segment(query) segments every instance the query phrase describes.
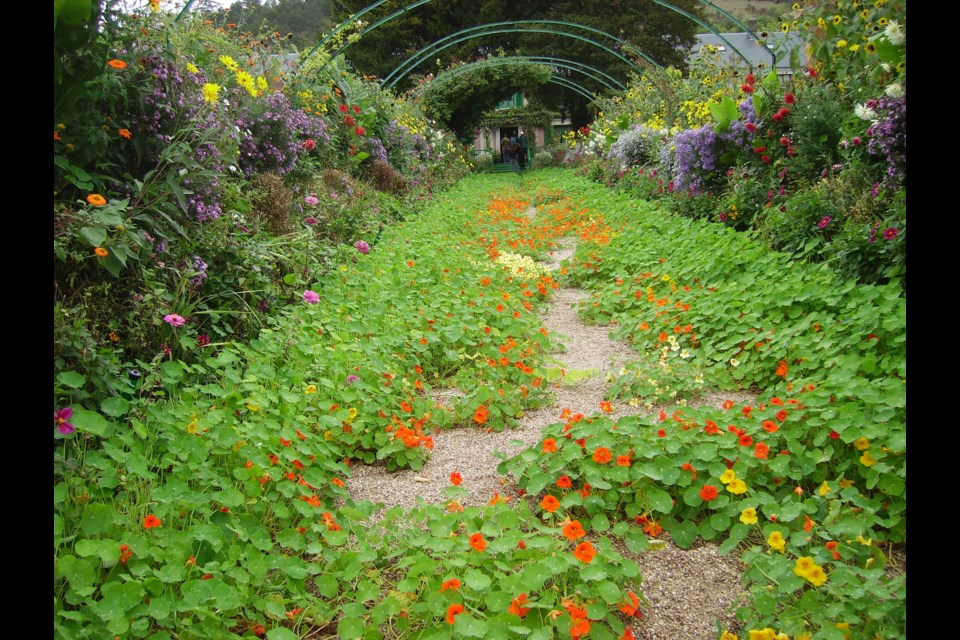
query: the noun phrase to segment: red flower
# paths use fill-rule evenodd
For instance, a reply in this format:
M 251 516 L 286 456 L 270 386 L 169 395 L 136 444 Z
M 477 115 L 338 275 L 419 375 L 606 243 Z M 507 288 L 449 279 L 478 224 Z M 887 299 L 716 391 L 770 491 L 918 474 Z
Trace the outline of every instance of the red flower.
M 692 480 L 696 479 L 697 475 L 696 471 L 690 463 L 685 463 L 681 466 L 682 471 L 688 471 L 692 473 Z
M 780 139 L 780 145 L 785 147 L 789 146 L 793 143 L 792 142 L 789 137 L 783 135 Z
M 521 606 L 526 603 L 527 597 L 527 593 L 521 593 L 518 597 L 511 600 L 511 604 L 506 611 L 511 614 L 516 615 L 522 618 L 526 615 L 530 608 Z
M 719 493 L 717 487 L 712 485 L 704 485 L 700 492 L 700 497 L 705 501 L 710 501 L 718 497 Z
M 359 114 L 360 114 L 361 110 L 361 108 L 357 105 L 353 105 L 353 109 L 354 113 Z
M 795 95 L 789 92 L 784 95 L 784 96 L 783 100 L 785 104 L 794 104 L 795 102 Z
M 454 486 L 458 486 L 461 484 L 463 479 L 462 476 L 458 471 L 455 471 L 450 474 L 450 481 Z
M 744 80 L 745 84 L 752 86 L 756 83 L 756 78 L 754 74 L 750 73 L 748 73 Z
M 307 150 L 311 151 L 316 148 L 316 142 L 312 139 L 308 139 L 302 143 L 302 147 Z
M 738 443 L 740 446 L 749 447 L 752 443 L 752 437 L 746 434 L 741 434 L 738 438 Z
M 662 438 L 666 436 L 666 432 L 665 429 L 659 429 L 657 433 L 658 437 L 660 437 Z
M 476 423 L 480 424 L 484 424 L 487 420 L 489 415 L 489 411 L 484 405 L 480 405 L 476 410 L 473 419 Z
M 570 540 L 575 540 L 584 537 L 586 534 L 578 520 L 567 523 L 563 528 L 563 535 Z
M 755 445 L 754 453 L 755 457 L 759 459 L 767 459 L 769 452 L 769 447 L 765 443 L 759 442 Z
M 775 375 L 785 378 L 788 372 L 788 366 L 786 360 L 779 360 L 778 366 L 776 370 Z
M 150 514 L 145 517 L 143 521 L 143 526 L 145 529 L 149 529 L 161 526 L 162 521 L 154 515 Z
M 461 582 L 457 579 L 453 578 L 443 582 L 439 591 L 442 592 L 449 590 L 457 591 L 461 585 Z
M 761 154 L 765 152 L 767 147 L 763 146 L 757 146 L 752 150 L 756 153 Z
M 575 548 L 573 555 L 583 563 L 590 563 L 595 556 L 596 552 L 592 544 L 588 541 L 584 541 Z
M 348 112 L 348 108 L 346 104 L 341 104 L 339 107 L 340 112 L 345 114 Z
M 774 433 L 774 432 L 778 431 L 779 427 L 772 421 L 768 420 L 764 420 L 762 424 L 762 428 L 766 431 L 770 433 Z
M 752 93 L 753 91 L 753 87 L 747 84 L 744 84 L 740 86 L 740 91 L 746 93 Z
M 571 488 L 572 484 L 571 479 L 567 475 L 562 475 L 557 479 L 556 484 L 560 488 Z
M 479 552 L 483 552 L 488 544 L 483 537 L 482 533 L 478 532 L 471 535 L 469 543 L 471 547 L 475 550 Z
M 593 452 L 592 459 L 599 464 L 606 464 L 612 460 L 612 455 L 609 449 L 603 447 L 599 447 Z
M 121 564 L 125 564 L 134 554 L 130 549 L 129 545 L 125 544 L 120 546 L 120 553 L 119 560 Z
M 354 130 L 355 130 L 356 135 L 361 137 L 364 136 L 366 131 L 365 128 L 360 126 L 356 126 Z
M 542 448 L 543 453 L 551 453 L 557 451 L 556 440 L 553 438 L 548 438 L 543 441 Z
M 742 415 L 746 418 L 749 418 L 752 411 L 752 408 L 749 406 L 744 406 L 741 410 Z
M 757 131 L 757 127 L 754 123 L 750 122 L 746 122 L 745 125 L 746 130 L 750 132 L 750 133 L 754 133 Z
M 616 457 L 616 465 L 619 466 L 629 467 L 631 465 L 631 461 L 629 455 L 621 455 Z
M 780 422 L 782 422 L 787 418 L 788 414 L 786 410 L 779 410 L 775 415 L 776 420 Z
M 831 439 L 838 439 L 840 438 L 840 434 L 834 430 L 830 430 L 832 431 L 828 434 Z
M 639 611 L 640 600 L 633 591 L 629 591 L 628 594 L 630 602 L 624 602 L 620 607 L 620 611 L 629 617 L 631 616 L 642 617 Z
M 761 158 L 762 162 L 766 163 L 764 164 L 769 164 L 771 161 L 770 157 L 766 155 L 762 155 Z
M 841 556 L 836 550 L 838 543 L 837 541 L 830 541 L 825 544 L 825 548 L 830 551 L 832 555 L 834 560 L 840 560 Z
M 560 503 L 558 499 L 554 496 L 547 494 L 542 500 L 540 504 L 542 508 L 546 511 L 551 513 L 556 511 L 560 507 Z
M 454 625 L 456 615 L 461 614 L 464 610 L 464 606 L 461 604 L 453 604 L 448 607 L 446 615 L 446 622 L 451 625 Z
M 715 435 L 721 432 L 720 431 L 718 425 L 713 421 L 709 419 L 705 421 L 704 431 L 709 435 Z
M 354 119 L 351 115 L 346 115 L 343 119 L 342 123 L 347 126 L 353 126 L 356 124 Z

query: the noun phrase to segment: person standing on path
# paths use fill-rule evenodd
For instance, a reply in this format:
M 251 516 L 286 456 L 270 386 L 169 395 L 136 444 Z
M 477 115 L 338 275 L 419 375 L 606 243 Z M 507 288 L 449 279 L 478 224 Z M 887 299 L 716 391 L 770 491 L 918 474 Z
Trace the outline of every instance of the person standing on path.
M 518 159 L 520 148 L 516 137 L 511 137 L 508 150 L 510 161 L 512 171 L 518 171 Z
M 501 151 L 501 162 L 505 163 L 510 161 L 509 158 L 509 154 L 510 140 L 505 133 L 500 143 Z
M 521 130 L 518 138 L 519 150 L 519 155 L 518 157 L 520 170 L 524 172 L 528 159 L 528 153 L 529 149 L 528 145 L 528 141 L 524 130 Z

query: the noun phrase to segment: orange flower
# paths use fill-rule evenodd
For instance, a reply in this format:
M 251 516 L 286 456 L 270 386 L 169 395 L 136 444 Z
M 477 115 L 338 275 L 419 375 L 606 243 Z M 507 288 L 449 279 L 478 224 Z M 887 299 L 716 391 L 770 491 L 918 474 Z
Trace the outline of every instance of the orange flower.
M 569 476 L 563 475 L 557 479 L 556 484 L 559 488 L 572 488 L 572 482 Z
M 718 425 L 713 421 L 709 419 L 705 421 L 704 431 L 709 435 L 715 435 L 721 432 L 720 431 Z
M 606 413 L 610 413 L 614 411 L 613 410 L 611 403 L 608 401 L 601 401 L 600 403 L 600 407 L 602 411 Z
M 109 253 L 105 248 L 101 247 L 97 247 L 94 251 L 95 255 L 99 257 L 106 257 L 110 254 Z
M 841 558 L 840 554 L 835 550 L 838 545 L 838 541 L 830 541 L 825 544 L 825 548 L 830 551 L 832 555 L 834 560 L 838 560 Z
M 482 533 L 478 532 L 471 535 L 470 539 L 469 544 L 473 549 L 479 552 L 483 552 L 488 544 L 483 537 Z
M 631 464 L 630 455 L 621 455 L 616 457 L 616 465 L 619 466 L 629 467 Z
M 570 540 L 575 540 L 585 536 L 585 532 L 578 520 L 567 523 L 563 528 L 563 535 Z
M 542 500 L 540 504 L 542 508 L 546 511 L 551 513 L 556 511 L 560 506 L 559 500 L 554 496 L 547 494 Z
M 762 428 L 769 433 L 773 433 L 779 430 L 779 428 L 773 421 L 767 420 L 762 421 Z
M 758 442 L 755 446 L 754 454 L 756 458 L 761 459 L 767 459 L 769 452 L 769 447 L 764 443 Z
M 697 475 L 696 471 L 690 463 L 684 463 L 681 467 L 681 471 L 688 471 L 692 473 L 692 480 L 696 479 Z
M 340 479 L 338 478 L 334 478 L 331 480 L 332 484 L 333 484 L 339 487 L 344 487 L 345 483 Z
M 593 460 L 599 464 L 606 464 L 612 460 L 612 455 L 609 449 L 602 447 L 598 447 L 594 452 L 592 456 Z
M 631 602 L 624 602 L 620 607 L 620 611 L 628 616 L 634 616 L 641 617 L 639 610 L 640 601 L 636 594 L 632 590 L 627 593 Z
M 516 615 L 522 618 L 526 615 L 530 608 L 521 606 L 526 603 L 527 597 L 527 593 L 521 593 L 518 597 L 511 600 L 511 604 L 506 611 L 511 614 Z
M 131 139 L 132 137 L 132 133 L 127 129 L 123 128 L 118 130 L 118 134 L 123 137 L 127 139 Z
M 154 515 L 150 514 L 145 517 L 143 521 L 143 526 L 145 529 L 149 529 L 161 526 L 162 521 Z
M 454 625 L 456 615 L 461 614 L 464 610 L 464 606 L 461 604 L 453 604 L 448 607 L 446 615 L 446 622 L 451 625 Z
M 461 582 L 457 579 L 453 578 L 443 582 L 439 591 L 442 592 L 449 590 L 457 591 L 461 587 Z
M 728 410 L 732 408 L 734 404 L 733 401 L 728 399 L 721 405 L 724 409 Z
M 709 501 L 714 499 L 718 497 L 719 493 L 717 487 L 712 485 L 704 485 L 700 492 L 700 497 L 705 501 Z
M 115 69 L 123 69 L 127 67 L 127 63 L 121 60 L 117 59 L 112 59 L 107 62 L 107 65 Z
M 101 194 L 92 193 L 87 196 L 86 201 L 93 206 L 104 206 L 107 202 L 105 198 Z
M 455 471 L 450 474 L 450 481 L 454 486 L 458 486 L 461 484 L 463 479 L 462 476 L 458 471 Z
M 788 366 L 786 360 L 781 360 L 778 364 L 775 374 L 784 378 L 785 378 L 788 372 Z
M 487 421 L 489 415 L 489 411 L 484 405 L 480 405 L 476 410 L 473 419 L 475 422 L 482 425 Z
M 747 447 L 752 444 L 752 437 L 746 434 L 741 434 L 738 438 L 738 445 Z
M 556 440 L 553 438 L 548 438 L 543 441 L 542 448 L 543 453 L 551 453 L 557 451 Z
M 785 410 L 779 410 L 775 415 L 775 417 L 778 422 L 782 422 L 787 418 L 788 414 L 789 413 Z
M 592 544 L 588 541 L 584 541 L 575 548 L 573 555 L 578 559 L 584 563 L 590 563 L 595 556 L 596 552 Z

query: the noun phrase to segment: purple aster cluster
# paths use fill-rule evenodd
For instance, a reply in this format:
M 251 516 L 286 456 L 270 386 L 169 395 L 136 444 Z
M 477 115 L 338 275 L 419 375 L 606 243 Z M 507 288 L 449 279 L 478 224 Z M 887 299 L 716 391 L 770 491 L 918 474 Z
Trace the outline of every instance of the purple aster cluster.
M 886 178 L 884 182 L 886 186 L 894 187 L 904 181 L 906 170 L 906 97 L 892 98 L 884 96 L 876 102 L 875 110 L 879 116 L 878 120 L 868 128 L 866 134 L 869 139 L 867 146 L 868 152 L 874 155 L 885 157 L 887 164 Z
M 241 130 L 239 142 L 239 166 L 248 177 L 258 173 L 272 173 L 283 175 L 293 170 L 300 156 L 309 152 L 302 143 L 306 139 L 330 141 L 325 121 L 293 107 L 286 95 L 280 92 L 275 92 L 255 101 L 245 101 L 241 104 L 235 124 Z
M 208 276 L 207 272 L 208 266 L 200 256 L 194 255 L 192 262 L 192 268 L 196 275 L 190 279 L 189 284 L 195 289 L 200 287 L 207 278 Z

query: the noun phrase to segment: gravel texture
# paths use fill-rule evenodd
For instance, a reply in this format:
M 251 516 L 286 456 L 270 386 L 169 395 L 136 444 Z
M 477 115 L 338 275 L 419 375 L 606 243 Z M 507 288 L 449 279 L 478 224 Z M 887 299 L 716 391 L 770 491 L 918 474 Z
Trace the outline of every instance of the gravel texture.
M 432 456 L 421 470 L 388 473 L 382 465 L 353 467 L 347 486 L 352 498 L 391 506 L 415 507 L 418 501 L 440 504 L 447 502 L 444 491 L 452 471 L 460 471 L 468 496 L 460 502 L 466 506 L 487 504 L 495 493 L 513 499 L 516 494 L 510 478 L 498 475 L 496 451 L 511 456 L 540 441 L 542 428 L 558 421 L 563 408 L 588 414 L 597 411 L 604 396 L 606 374 L 622 367 L 633 356 L 629 345 L 609 339 L 607 327 L 586 325 L 577 318 L 576 305 L 590 295 L 579 289 L 559 289 L 544 314 L 544 326 L 559 337 L 565 348 L 551 355 L 564 370 L 592 374 L 569 384 L 562 378 L 551 387 L 557 399 L 551 406 L 525 413 L 517 429 L 496 432 L 473 427 L 435 432 Z M 740 562 L 734 553 L 720 558 L 715 545 L 704 543 L 687 550 L 678 549 L 664 533 L 661 544 L 638 556 L 621 547 L 620 552 L 637 563 L 643 582 L 632 588 L 647 599 L 642 619 L 632 619 L 634 637 L 649 640 L 716 640 L 720 629 L 737 630 L 733 614 L 734 602 L 742 595 Z M 757 396 L 748 392 L 726 393 L 706 393 L 688 404 L 720 406 L 724 400 L 751 401 Z M 575 250 L 576 237 L 563 238 L 544 264 L 554 270 Z M 612 418 L 652 412 L 642 407 L 632 407 L 624 403 L 613 403 Z M 440 404 L 457 393 L 447 389 L 434 397 Z M 377 521 L 382 510 L 372 516 Z M 665 407 L 654 406 L 653 413 Z

